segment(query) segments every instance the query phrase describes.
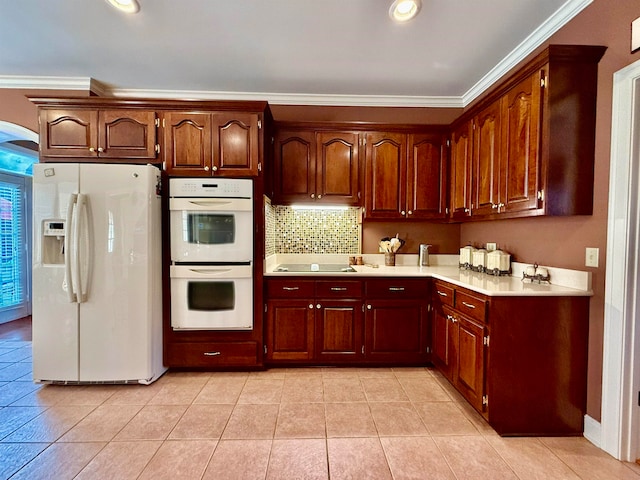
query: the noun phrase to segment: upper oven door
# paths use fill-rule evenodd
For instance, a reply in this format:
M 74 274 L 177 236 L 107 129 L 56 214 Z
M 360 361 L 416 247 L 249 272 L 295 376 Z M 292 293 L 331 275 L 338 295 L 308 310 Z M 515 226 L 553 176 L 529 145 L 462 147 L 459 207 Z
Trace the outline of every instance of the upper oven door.
M 170 239 L 171 261 L 176 262 L 188 263 L 215 262 L 251 262 L 253 258 L 253 209 L 252 200 L 231 198 L 170 198 Z

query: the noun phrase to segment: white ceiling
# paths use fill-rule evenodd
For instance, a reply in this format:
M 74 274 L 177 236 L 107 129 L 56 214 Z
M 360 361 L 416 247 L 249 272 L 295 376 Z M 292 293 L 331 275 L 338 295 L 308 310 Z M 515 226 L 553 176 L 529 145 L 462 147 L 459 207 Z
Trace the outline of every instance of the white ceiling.
M 323 104 L 463 107 L 593 0 L 424 0 L 420 16 L 405 25 L 394 24 L 388 17 L 389 0 L 139 0 L 141 12 L 129 16 L 113 9 L 105 0 L 0 0 L 0 87 L 86 88 L 90 77 L 104 85 L 104 93 L 119 96 L 201 98 L 260 99 L 282 104 Z

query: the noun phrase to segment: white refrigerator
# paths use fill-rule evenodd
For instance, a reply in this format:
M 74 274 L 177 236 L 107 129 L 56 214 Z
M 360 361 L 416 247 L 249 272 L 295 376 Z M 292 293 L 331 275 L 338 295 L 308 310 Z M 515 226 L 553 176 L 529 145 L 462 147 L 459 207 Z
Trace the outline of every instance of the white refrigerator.
M 32 317 L 33 377 L 36 382 L 89 383 L 93 382 L 150 384 L 166 371 L 162 361 L 162 311 L 160 170 L 150 165 L 95 164 L 84 163 L 46 163 L 34 165 L 33 184 L 33 228 Z

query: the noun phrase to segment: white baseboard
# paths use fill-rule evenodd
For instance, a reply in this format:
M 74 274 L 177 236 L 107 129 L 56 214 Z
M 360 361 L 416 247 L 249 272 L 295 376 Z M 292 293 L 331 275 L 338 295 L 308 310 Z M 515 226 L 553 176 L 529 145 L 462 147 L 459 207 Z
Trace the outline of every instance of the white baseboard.
M 601 448 L 601 432 L 602 430 L 601 423 L 597 421 L 588 415 L 585 415 L 584 420 L 584 437 L 596 446 L 596 447 Z

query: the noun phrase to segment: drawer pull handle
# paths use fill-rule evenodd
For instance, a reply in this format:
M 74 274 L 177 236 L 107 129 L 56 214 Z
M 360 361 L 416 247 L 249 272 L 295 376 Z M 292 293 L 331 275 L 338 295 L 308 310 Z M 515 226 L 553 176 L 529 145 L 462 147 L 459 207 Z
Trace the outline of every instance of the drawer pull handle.
M 395 287 L 391 286 L 393 287 L 389 287 L 389 291 L 397 291 L 402 292 L 400 291 L 405 291 L 405 288 L 403 287 Z
M 345 287 L 330 287 L 331 291 L 345 291 L 348 289 Z
M 463 301 L 462 300 L 462 305 L 463 305 L 469 308 L 474 309 L 476 308 L 476 306 L 465 302 Z
M 437 292 L 440 296 L 445 297 L 449 296 L 445 293 L 438 290 L 437 291 Z
M 207 356 L 217 356 L 221 355 L 221 352 L 217 351 L 213 351 L 215 352 L 204 352 L 204 355 Z
M 294 291 L 299 290 L 299 287 L 289 287 L 285 286 L 281 288 L 283 288 L 283 290 L 290 291 Z

